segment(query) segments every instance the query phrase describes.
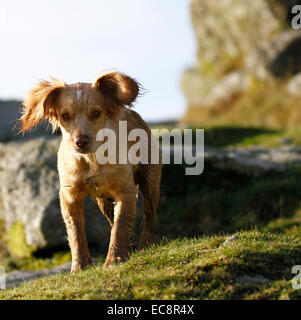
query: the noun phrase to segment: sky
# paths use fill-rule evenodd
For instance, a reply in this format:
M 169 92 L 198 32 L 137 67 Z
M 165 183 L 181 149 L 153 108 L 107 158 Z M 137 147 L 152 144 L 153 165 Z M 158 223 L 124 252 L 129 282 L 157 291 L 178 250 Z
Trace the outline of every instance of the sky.
M 175 119 L 184 115 L 186 108 L 186 100 L 181 90 L 180 83 L 182 72 L 195 63 L 196 43 L 190 20 L 189 0 L 46 0 L 40 1 L 36 0 L 0 0 L 0 99 L 23 99 L 27 91 L 40 79 L 46 79 L 52 76 L 64 79 L 67 83 L 82 82 L 92 82 L 101 71 L 109 69 L 119 70 L 137 79 L 147 91 L 135 105 L 135 110 L 140 113 L 145 120 L 152 121 Z

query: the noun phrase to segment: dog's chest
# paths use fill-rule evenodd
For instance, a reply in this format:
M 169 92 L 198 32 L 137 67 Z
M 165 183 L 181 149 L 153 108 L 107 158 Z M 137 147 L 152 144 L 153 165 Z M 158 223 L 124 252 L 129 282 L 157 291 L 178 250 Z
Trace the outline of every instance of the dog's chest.
M 110 184 L 111 178 L 109 173 L 104 170 L 104 168 L 98 168 L 98 170 L 94 170 L 87 173 L 84 178 L 84 182 L 85 188 L 89 196 L 95 199 L 100 198 L 109 199 L 113 198 L 111 190 L 112 189 Z

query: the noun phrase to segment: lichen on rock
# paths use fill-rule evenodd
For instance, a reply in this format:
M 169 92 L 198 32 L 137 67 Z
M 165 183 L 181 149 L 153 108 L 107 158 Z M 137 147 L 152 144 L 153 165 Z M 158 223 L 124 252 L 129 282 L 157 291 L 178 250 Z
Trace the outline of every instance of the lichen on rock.
M 240 0 L 221 0 L 217 1 L 203 0 L 191 0 L 191 18 L 198 46 L 196 65 L 185 70 L 180 81 L 188 103 L 188 109 L 203 108 L 218 108 L 222 110 L 232 106 L 241 96 L 250 94 L 252 79 L 269 83 L 279 82 L 301 72 L 301 33 L 292 29 L 289 23 L 289 19 L 292 5 L 299 1 L 263 0 L 250 1 Z M 189 115 L 189 109 L 184 121 L 194 123 L 195 119 Z M 288 93 L 299 91 L 290 89 L 294 86 L 291 83 Z
M 7 242 L 9 251 L 11 255 L 17 258 L 29 258 L 36 249 L 36 248 L 31 246 L 27 244 L 26 237 L 26 236 L 23 223 L 21 221 L 17 221 L 19 222 L 16 222 L 11 226 L 7 232 Z

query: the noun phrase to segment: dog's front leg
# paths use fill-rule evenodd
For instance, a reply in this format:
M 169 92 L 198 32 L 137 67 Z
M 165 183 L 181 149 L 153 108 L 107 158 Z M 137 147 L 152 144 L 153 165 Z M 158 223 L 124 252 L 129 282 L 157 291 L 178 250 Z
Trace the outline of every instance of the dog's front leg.
M 84 228 L 84 212 L 83 203 L 84 197 L 81 195 L 72 195 L 61 190 L 60 195 L 60 199 L 62 215 L 66 226 L 68 237 L 69 245 L 71 250 L 72 260 L 72 264 L 71 271 L 74 272 L 83 269 L 92 263 L 89 251 Z
M 131 239 L 133 224 L 136 208 L 136 192 L 134 189 L 133 192 L 127 193 L 115 198 L 114 215 L 114 222 L 112 226 L 111 233 L 110 243 L 108 252 L 106 260 L 104 266 L 106 267 L 114 263 L 118 263 L 123 262 L 127 260 L 129 256 L 130 239 Z

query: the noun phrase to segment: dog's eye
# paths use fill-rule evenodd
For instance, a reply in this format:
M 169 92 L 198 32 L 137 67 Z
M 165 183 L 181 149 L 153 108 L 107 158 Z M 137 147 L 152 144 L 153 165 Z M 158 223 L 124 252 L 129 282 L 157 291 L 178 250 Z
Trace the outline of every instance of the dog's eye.
M 93 111 L 92 116 L 93 119 L 97 119 L 101 116 L 101 112 L 99 111 Z
M 71 119 L 70 114 L 66 112 L 62 114 L 62 118 L 67 121 Z

